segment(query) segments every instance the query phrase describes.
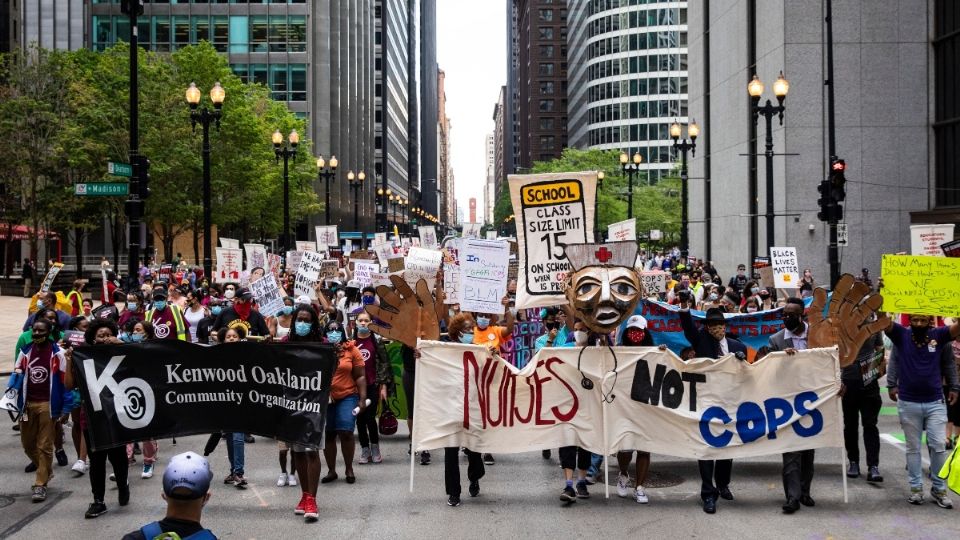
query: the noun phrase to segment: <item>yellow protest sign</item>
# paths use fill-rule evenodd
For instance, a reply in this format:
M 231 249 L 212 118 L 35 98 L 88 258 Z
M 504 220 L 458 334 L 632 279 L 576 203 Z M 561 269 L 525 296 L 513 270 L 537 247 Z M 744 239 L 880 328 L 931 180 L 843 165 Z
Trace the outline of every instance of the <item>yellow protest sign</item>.
M 960 280 L 960 258 L 951 258 L 924 256 L 890 255 L 883 255 L 881 273 L 884 285 L 881 291 L 883 298 L 882 311 L 897 313 L 952 316 L 960 316 L 960 296 L 957 291 Z

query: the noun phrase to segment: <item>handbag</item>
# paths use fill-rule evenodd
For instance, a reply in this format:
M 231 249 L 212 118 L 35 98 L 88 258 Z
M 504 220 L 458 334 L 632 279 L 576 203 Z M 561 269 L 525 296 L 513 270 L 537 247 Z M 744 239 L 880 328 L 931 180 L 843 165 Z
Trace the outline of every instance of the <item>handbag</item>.
M 398 420 L 390 408 L 385 406 L 380 416 L 378 424 L 380 434 L 386 436 L 395 434 L 398 429 Z
M 947 486 L 953 491 L 960 494 L 960 447 L 955 446 L 954 450 L 946 460 L 938 475 L 942 479 L 946 480 Z

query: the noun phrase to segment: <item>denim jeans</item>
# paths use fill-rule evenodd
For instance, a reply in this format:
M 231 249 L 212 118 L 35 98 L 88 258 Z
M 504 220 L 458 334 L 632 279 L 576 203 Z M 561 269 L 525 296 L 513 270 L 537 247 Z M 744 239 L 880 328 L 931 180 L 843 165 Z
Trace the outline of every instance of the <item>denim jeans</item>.
M 591 456 L 591 463 L 588 469 L 588 475 L 595 478 L 599 478 L 601 474 L 601 467 L 604 459 L 604 455 L 592 453 Z
M 226 444 L 227 448 L 229 463 L 230 461 L 231 474 L 235 474 L 244 475 L 244 460 L 245 434 L 241 433 L 225 433 Z
M 925 431 L 927 440 L 933 488 L 943 493 L 946 489 L 945 481 L 937 476 L 946 459 L 945 440 L 945 428 L 947 421 L 947 410 L 944 400 L 928 403 L 918 403 L 899 400 L 897 404 L 899 417 L 906 441 L 906 458 L 909 484 L 912 490 L 922 490 L 921 434 Z

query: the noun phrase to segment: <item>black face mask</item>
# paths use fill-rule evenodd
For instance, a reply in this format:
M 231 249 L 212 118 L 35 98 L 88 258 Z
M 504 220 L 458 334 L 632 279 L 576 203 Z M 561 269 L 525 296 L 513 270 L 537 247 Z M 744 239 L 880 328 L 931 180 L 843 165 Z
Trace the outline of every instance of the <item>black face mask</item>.
M 549 323 L 545 323 L 545 327 L 548 331 L 555 330 L 559 328 L 559 323 L 555 322 L 547 322 Z
M 927 337 L 929 326 L 923 326 L 921 327 L 912 325 L 910 326 L 913 338 L 918 341 L 924 341 Z
M 792 332 L 795 332 L 803 328 L 803 323 L 802 319 L 798 316 L 794 315 L 788 315 L 783 317 L 782 321 L 785 327 Z

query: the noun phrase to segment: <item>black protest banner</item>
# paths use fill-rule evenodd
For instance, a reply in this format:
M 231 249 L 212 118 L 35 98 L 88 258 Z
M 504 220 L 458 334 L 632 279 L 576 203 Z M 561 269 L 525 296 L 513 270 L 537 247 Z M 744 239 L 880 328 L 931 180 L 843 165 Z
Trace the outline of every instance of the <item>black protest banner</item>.
M 236 432 L 251 433 L 315 447 L 321 443 L 332 375 L 336 362 L 336 353 L 330 345 L 239 342 L 208 347 L 172 340 L 162 340 L 149 343 L 77 347 L 73 353 L 74 378 L 82 396 L 88 423 L 88 443 L 95 451 L 134 441 L 215 432 Z

